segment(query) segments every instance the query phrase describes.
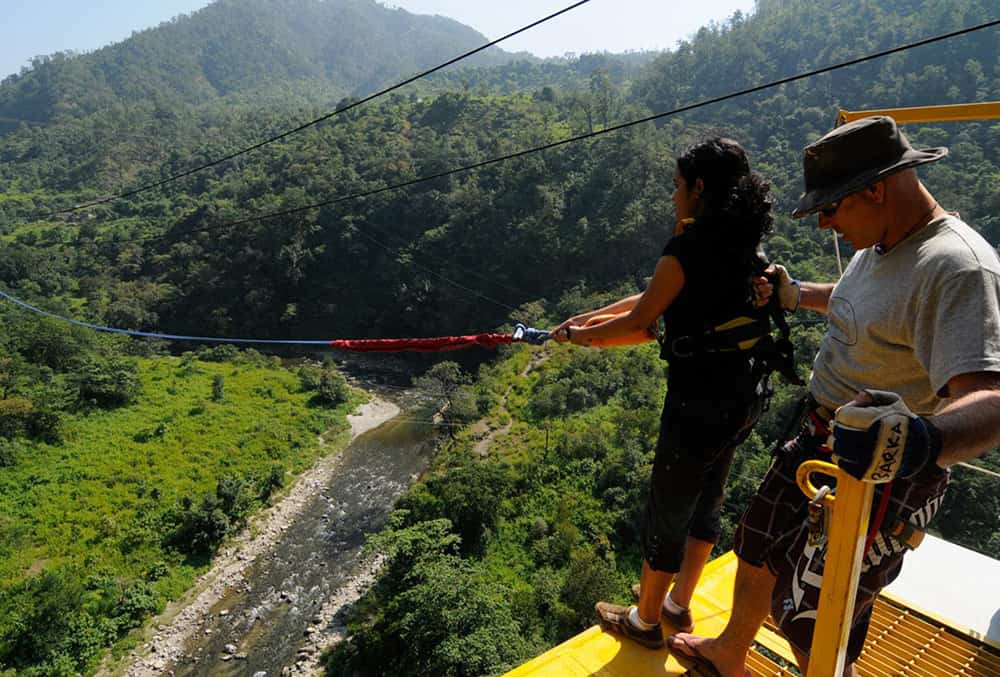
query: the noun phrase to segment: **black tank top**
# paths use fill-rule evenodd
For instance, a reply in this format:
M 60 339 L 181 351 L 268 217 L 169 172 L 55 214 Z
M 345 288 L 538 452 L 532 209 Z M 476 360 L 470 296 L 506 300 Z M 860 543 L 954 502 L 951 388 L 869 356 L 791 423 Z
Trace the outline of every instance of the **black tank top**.
M 707 330 L 740 316 L 767 318 L 767 309 L 757 309 L 752 302 L 751 279 L 745 265 L 737 261 L 733 252 L 717 246 L 710 237 L 691 228 L 669 240 L 663 251 L 663 256 L 675 256 L 684 271 L 685 283 L 681 291 L 664 313 L 665 332 L 661 356 L 669 362 L 667 401 L 713 400 L 731 402 L 749 401 L 754 398 L 758 384 L 752 375 L 752 357 L 749 351 L 698 353 L 693 342 L 685 338 L 701 336 Z M 676 352 L 693 354 L 681 358 Z

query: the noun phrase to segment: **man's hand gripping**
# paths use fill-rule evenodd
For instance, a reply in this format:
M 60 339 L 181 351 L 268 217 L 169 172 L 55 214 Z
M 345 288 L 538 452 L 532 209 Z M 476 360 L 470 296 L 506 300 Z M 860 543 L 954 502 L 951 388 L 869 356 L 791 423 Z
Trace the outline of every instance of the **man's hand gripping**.
M 859 480 L 871 483 L 886 483 L 897 477 L 909 478 L 936 461 L 941 449 L 941 434 L 927 418 L 913 414 L 896 393 L 865 389 L 851 402 L 837 409 L 833 425 L 833 451 L 835 460 L 842 469 Z

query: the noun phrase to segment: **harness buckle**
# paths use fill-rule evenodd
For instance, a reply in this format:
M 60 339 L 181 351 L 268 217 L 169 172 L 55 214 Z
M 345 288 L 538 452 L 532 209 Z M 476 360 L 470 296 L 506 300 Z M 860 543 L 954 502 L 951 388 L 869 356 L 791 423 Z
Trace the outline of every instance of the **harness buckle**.
M 809 546 L 818 547 L 826 543 L 830 520 L 830 512 L 824 500 L 831 492 L 831 488 L 827 485 L 823 485 L 816 493 L 813 499 L 809 501 L 806 523 L 808 534 L 807 541 Z
M 678 349 L 678 344 L 682 341 L 692 341 L 692 336 L 682 336 L 676 338 L 671 342 L 670 347 L 671 353 L 675 356 L 684 358 L 691 357 L 694 355 L 693 346 L 690 350 L 683 352 Z

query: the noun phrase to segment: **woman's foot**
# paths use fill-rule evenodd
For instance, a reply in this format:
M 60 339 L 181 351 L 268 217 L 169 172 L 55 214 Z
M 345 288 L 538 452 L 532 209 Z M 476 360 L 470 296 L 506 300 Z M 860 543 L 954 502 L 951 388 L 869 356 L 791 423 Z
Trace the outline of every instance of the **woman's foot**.
M 683 633 L 689 633 L 693 631 L 694 627 L 693 618 L 689 609 L 684 609 L 679 613 L 674 613 L 665 607 L 665 605 L 661 607 L 661 618 L 675 629 Z M 638 601 L 640 595 L 641 587 L 639 583 L 632 585 L 632 592 L 634 600 Z
M 653 649 L 658 649 L 664 647 L 664 641 L 661 627 L 658 622 L 647 628 L 639 627 L 641 621 L 633 611 L 636 607 L 629 607 L 602 602 L 598 602 L 595 608 L 601 627 L 610 632 L 633 640 L 645 647 Z

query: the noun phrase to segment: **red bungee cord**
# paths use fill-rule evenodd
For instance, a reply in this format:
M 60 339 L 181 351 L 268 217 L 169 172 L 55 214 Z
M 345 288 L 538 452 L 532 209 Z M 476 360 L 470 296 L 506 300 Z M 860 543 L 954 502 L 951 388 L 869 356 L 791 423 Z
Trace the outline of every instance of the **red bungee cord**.
M 526 327 L 518 322 L 514 332 L 510 334 L 492 333 L 458 336 L 422 338 L 374 339 L 340 339 L 329 341 L 330 348 L 359 352 L 437 352 L 457 350 L 473 346 L 480 346 L 493 349 L 500 345 L 507 345 L 517 342 L 525 342 L 537 345 L 544 343 L 549 337 L 549 332 Z

